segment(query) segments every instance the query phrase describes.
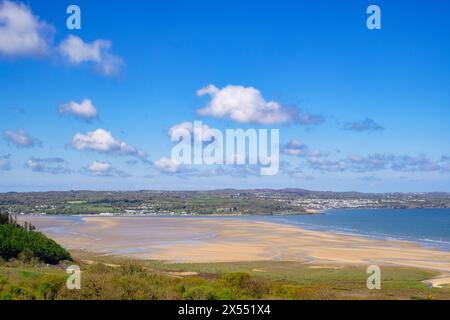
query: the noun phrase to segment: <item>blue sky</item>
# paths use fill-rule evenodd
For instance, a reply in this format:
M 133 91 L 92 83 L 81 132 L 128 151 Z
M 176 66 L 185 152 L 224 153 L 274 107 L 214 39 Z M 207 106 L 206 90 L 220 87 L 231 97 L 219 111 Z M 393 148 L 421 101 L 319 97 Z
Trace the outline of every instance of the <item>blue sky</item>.
M 295 187 L 319 190 L 351 190 L 372 192 L 399 191 L 450 191 L 450 27 L 448 23 L 449 3 L 420 1 L 195 1 L 113 1 L 106 5 L 104 1 L 29 1 L 25 3 L 0 0 L 0 192 L 84 189 L 103 190 L 251 188 L 274 188 Z M 172 166 L 159 160 L 170 157 L 172 145 L 167 131 L 176 124 L 200 119 L 211 128 L 279 128 L 282 167 L 276 176 L 259 176 L 252 168 L 235 166 L 214 170 L 204 167 Z M 227 87 L 231 94 L 250 94 L 249 87 L 254 88 L 264 103 L 274 102 L 284 110 L 295 110 L 296 118 L 283 122 L 261 123 L 255 116 L 245 119 L 229 116 L 199 115 L 198 110 L 209 106 L 220 108 L 209 95 L 197 96 L 197 91 L 211 84 L 221 93 Z M 366 7 L 376 3 L 381 9 L 382 30 L 369 30 L 366 26 Z M 75 2 L 81 9 L 81 30 L 68 30 L 66 8 Z M 107 146 L 95 144 L 97 138 L 107 139 Z

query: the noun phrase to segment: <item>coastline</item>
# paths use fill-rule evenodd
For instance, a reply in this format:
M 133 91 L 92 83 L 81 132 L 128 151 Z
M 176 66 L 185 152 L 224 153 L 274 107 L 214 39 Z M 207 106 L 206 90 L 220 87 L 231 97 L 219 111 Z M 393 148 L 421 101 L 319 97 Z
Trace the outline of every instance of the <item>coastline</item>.
M 443 272 L 450 272 L 450 252 L 425 248 L 412 242 L 392 240 L 374 240 L 363 237 L 337 234 L 330 232 L 309 230 L 287 225 L 265 222 L 248 221 L 235 219 L 211 219 L 200 217 L 179 219 L 168 217 L 81 217 L 83 223 L 77 223 L 67 219 L 60 219 L 49 216 L 27 216 L 27 221 L 31 221 L 37 228 L 69 249 L 112 255 L 126 256 L 138 259 L 196 263 L 275 260 L 336 265 L 367 265 L 371 264 L 386 265 L 394 265 L 430 269 Z M 63 232 L 55 232 L 55 228 L 62 228 Z
M 337 210 L 342 211 L 365 210 L 371 210 L 375 211 L 380 210 L 388 210 L 405 211 L 425 209 L 447 210 L 450 209 L 449 207 L 328 207 L 330 208 L 315 209 L 305 208 L 305 212 L 297 213 L 284 212 L 276 213 L 225 213 L 207 213 L 209 214 L 195 212 L 191 213 L 167 212 L 134 213 L 118 213 L 114 212 L 94 213 L 68 214 L 59 214 L 35 212 L 33 213 L 20 213 L 13 214 L 18 217 L 23 216 L 77 216 L 96 217 L 100 216 L 109 217 L 164 217 L 171 216 L 178 217 L 176 216 L 185 217 L 193 216 L 204 217 L 225 217 L 244 216 L 255 217 L 262 216 L 260 217 L 275 216 L 303 216 L 328 213 Z
M 357 213 L 359 216 L 353 215 L 356 220 L 360 220 L 360 215 L 370 213 L 370 219 L 373 212 L 380 211 L 382 217 L 384 210 L 400 213 L 404 211 L 412 212 L 426 210 L 422 208 L 401 208 L 397 209 L 373 208 L 330 208 L 322 210 L 307 210 L 308 213 L 296 214 L 288 213 L 268 214 L 216 213 L 206 214 L 202 213 L 188 214 L 171 212 L 173 213 L 140 214 L 138 213 L 120 213 L 86 214 L 69 215 L 63 214 L 53 214 L 49 215 L 41 213 L 15 215 L 18 217 L 50 217 L 75 219 L 84 217 L 131 218 L 170 218 L 174 219 L 178 218 L 213 219 L 240 219 L 250 221 L 259 221 L 291 226 L 308 230 L 315 231 L 330 232 L 334 234 L 362 237 L 374 240 L 404 241 L 416 244 L 431 249 L 436 249 L 450 252 L 450 240 L 446 231 L 441 230 L 438 234 L 420 232 L 415 234 L 410 234 L 408 227 L 409 221 L 404 220 L 400 221 L 394 219 L 393 223 L 401 224 L 406 222 L 406 233 L 401 229 L 396 229 L 386 230 L 370 227 L 374 222 L 376 227 L 378 221 L 370 221 L 364 225 L 357 225 L 353 226 L 347 222 L 339 224 L 339 218 L 336 225 L 336 221 L 333 216 L 325 218 L 320 218 L 326 215 L 336 213 L 342 218 L 352 214 Z M 427 210 L 448 210 L 448 208 L 431 208 Z M 433 226 L 428 224 L 428 230 L 432 230 Z M 446 219 L 445 223 L 449 223 Z

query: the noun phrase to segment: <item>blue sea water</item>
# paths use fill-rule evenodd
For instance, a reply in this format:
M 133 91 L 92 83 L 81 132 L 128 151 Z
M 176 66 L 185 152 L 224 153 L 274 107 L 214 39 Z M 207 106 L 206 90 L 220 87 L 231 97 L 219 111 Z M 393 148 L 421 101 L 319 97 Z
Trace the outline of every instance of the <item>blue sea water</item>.
M 270 222 L 287 224 L 313 230 L 324 230 L 347 234 L 360 235 L 378 239 L 396 239 L 416 242 L 428 247 L 438 248 L 442 250 L 450 251 L 450 209 L 407 209 L 403 210 L 393 209 L 338 209 L 334 210 L 329 210 L 321 214 L 288 216 L 245 217 L 244 219 L 256 219 Z

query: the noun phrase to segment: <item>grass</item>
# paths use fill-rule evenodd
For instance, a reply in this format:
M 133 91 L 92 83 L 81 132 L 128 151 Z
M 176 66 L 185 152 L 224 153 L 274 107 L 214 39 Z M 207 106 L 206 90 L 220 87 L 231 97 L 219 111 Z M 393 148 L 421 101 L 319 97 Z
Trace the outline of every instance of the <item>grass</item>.
M 389 266 L 382 267 L 382 290 L 367 290 L 366 285 L 367 274 L 364 266 L 340 266 L 312 265 L 299 262 L 275 261 L 266 261 L 223 263 L 187 263 L 177 264 L 154 261 L 136 261 L 120 257 L 97 255 L 78 251 L 71 253 L 82 270 L 82 290 L 68 290 L 65 286 L 66 274 L 63 266 L 51 267 L 25 265 L 18 261 L 0 263 L 0 299 L 302 299 L 450 299 L 450 285 L 443 288 L 429 288 L 421 281 L 438 276 L 437 272 L 413 268 Z
M 221 263 L 167 263 L 159 261 L 133 260 L 122 257 L 101 255 L 72 250 L 71 254 L 82 271 L 82 290 L 68 290 L 65 285 L 67 275 L 63 265 L 47 267 L 42 264 L 34 264 L 18 260 L 0 261 L 0 299 L 301 299 L 445 299 L 450 300 L 450 285 L 439 288 L 429 288 L 422 281 L 437 276 L 438 272 L 408 267 L 382 266 L 382 290 L 369 290 L 366 286 L 367 277 L 366 266 L 350 266 L 317 265 L 300 262 L 278 261 L 264 261 Z
M 316 266 L 317 268 L 311 268 L 313 265 L 300 262 L 274 261 L 239 262 L 229 263 L 167 263 L 156 261 L 131 261 L 125 258 L 109 256 L 101 256 L 80 252 L 75 252 L 76 257 L 80 260 L 91 260 L 112 265 L 125 265 L 131 263 L 136 263 L 149 271 L 164 275 L 173 272 L 195 272 L 199 274 L 195 277 L 215 280 L 233 273 L 246 273 L 252 278 L 264 281 L 271 287 L 276 287 L 282 285 L 289 285 L 307 290 L 311 293 L 321 293 L 318 297 L 340 299 L 450 299 L 450 285 L 442 288 L 429 288 L 422 281 L 437 276 L 439 272 L 408 267 L 388 266 L 382 266 L 382 290 L 368 290 L 366 286 L 367 275 L 365 266 Z M 275 294 L 272 298 L 281 298 Z

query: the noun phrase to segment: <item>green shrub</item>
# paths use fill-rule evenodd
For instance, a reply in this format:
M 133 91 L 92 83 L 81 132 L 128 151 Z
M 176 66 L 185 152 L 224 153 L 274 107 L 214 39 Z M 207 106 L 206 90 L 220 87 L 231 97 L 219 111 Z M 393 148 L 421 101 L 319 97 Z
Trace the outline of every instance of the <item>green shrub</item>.
M 317 286 L 308 288 L 309 287 L 303 287 L 296 285 L 285 284 L 274 287 L 271 293 L 284 299 L 309 300 L 322 300 L 331 299 L 335 298 L 334 294 L 326 287 L 321 286 Z
M 34 295 L 29 289 L 22 287 L 14 285 L 11 285 L 2 295 L 1 299 L 6 300 L 33 300 L 37 298 Z
M 183 295 L 183 298 L 187 300 L 215 300 L 219 299 L 219 296 L 214 288 L 209 286 L 203 285 L 205 286 L 199 286 L 188 288 L 186 290 Z
M 33 252 L 30 249 L 26 248 L 18 255 L 18 259 L 22 262 L 28 264 L 32 262 L 34 258 Z
M 121 300 L 140 300 L 148 298 L 152 299 L 156 296 L 150 292 L 152 291 L 147 289 L 149 289 L 148 284 L 144 282 L 142 278 L 135 276 L 123 276 L 116 280 L 116 284 L 117 290 Z
M 285 299 L 298 299 L 301 291 L 301 287 L 297 285 L 285 284 L 286 285 L 281 285 L 277 287 L 273 290 L 273 294 L 274 294 L 281 297 Z
M 216 296 L 218 300 L 232 300 L 236 299 L 236 297 L 235 295 L 230 289 L 226 288 L 218 288 L 216 291 Z
M 62 260 L 71 260 L 70 254 L 63 248 L 54 241 L 48 238 L 41 233 L 33 231 L 28 231 L 21 227 L 16 225 L 6 224 L 0 224 L 0 257 L 6 260 L 17 258 L 28 260 L 36 258 L 46 263 L 55 264 Z
M 220 282 L 223 286 L 237 289 L 239 288 L 243 288 L 247 283 L 250 278 L 250 274 L 243 272 L 235 272 L 233 273 L 229 273 L 223 276 L 220 280 Z
M 38 285 L 37 289 L 38 295 L 40 299 L 49 300 L 54 300 L 57 298 L 58 294 L 63 286 L 65 285 L 65 281 L 64 277 L 52 275 L 48 275 L 44 277 L 43 278 Z
M 0 274 L 0 293 L 4 285 L 5 286 L 8 282 L 8 277 L 6 275 Z
M 239 299 L 245 299 L 254 298 L 258 299 L 262 298 L 265 294 L 269 292 L 269 287 L 266 281 L 262 279 L 252 278 L 248 273 L 242 272 L 236 272 L 232 273 L 229 273 L 221 277 L 217 282 L 218 286 L 225 288 L 229 288 L 234 296 L 235 296 Z

